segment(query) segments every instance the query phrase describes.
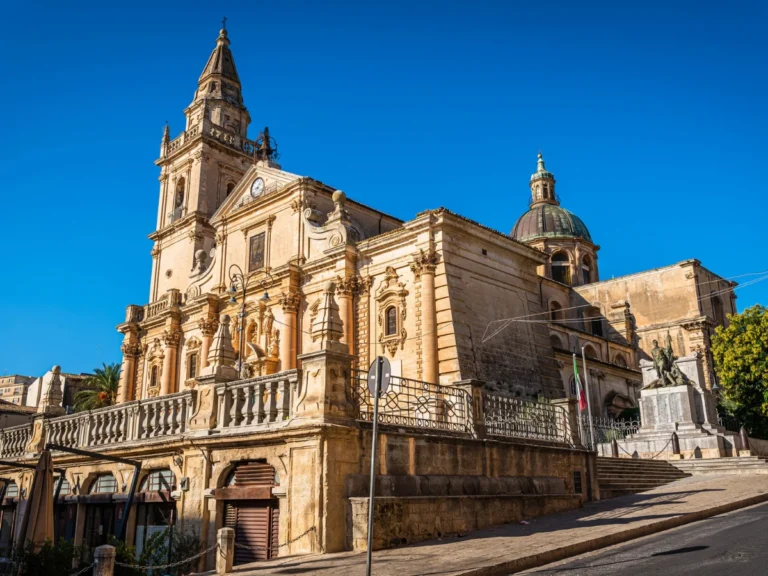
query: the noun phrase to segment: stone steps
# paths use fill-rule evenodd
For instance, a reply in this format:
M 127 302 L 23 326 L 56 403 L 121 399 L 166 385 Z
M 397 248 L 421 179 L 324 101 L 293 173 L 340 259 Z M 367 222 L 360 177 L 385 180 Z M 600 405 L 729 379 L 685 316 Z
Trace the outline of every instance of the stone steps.
M 689 474 L 676 468 L 665 461 L 621 458 L 613 458 L 597 457 L 597 470 L 601 499 L 604 499 L 647 491 L 688 476 Z
M 753 456 L 747 457 L 737 457 L 710 459 L 682 460 L 671 462 L 675 467 L 686 473 L 694 475 L 731 474 L 768 474 L 768 459 Z

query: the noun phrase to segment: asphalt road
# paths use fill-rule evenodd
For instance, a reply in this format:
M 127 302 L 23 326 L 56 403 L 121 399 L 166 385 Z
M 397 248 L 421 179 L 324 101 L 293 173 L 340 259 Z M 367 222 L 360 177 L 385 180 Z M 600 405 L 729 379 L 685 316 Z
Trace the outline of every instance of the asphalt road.
M 670 530 L 632 542 L 527 571 L 521 573 L 529 575 L 578 576 L 605 576 L 609 575 L 638 576 L 658 575 L 671 576 L 693 575 L 700 576 L 726 576 L 768 575 L 768 504 L 762 504 Z

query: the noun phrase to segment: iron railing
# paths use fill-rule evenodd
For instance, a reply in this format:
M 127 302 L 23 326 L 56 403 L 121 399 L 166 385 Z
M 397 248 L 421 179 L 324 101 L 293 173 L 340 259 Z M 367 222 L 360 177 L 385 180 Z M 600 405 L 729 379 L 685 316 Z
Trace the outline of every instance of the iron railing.
M 740 433 L 741 425 L 737 418 L 732 415 L 728 414 L 718 414 L 718 424 L 722 427 L 726 429 L 726 431 Z
M 393 376 L 387 392 L 379 398 L 379 423 L 384 424 L 474 434 L 471 394 L 462 388 L 440 385 Z M 357 419 L 372 422 L 374 410 L 373 398 L 368 388 L 367 372 L 353 370 L 348 393 L 349 399 L 357 409 Z
M 559 406 L 542 402 L 533 402 L 497 394 L 484 394 L 484 419 L 487 434 L 492 435 L 549 441 L 573 445 L 568 415 L 565 409 Z
M 621 441 L 625 440 L 628 436 L 635 434 L 639 431 L 641 424 L 640 420 L 613 420 L 609 418 L 592 417 L 591 421 L 595 444 L 609 443 L 613 440 Z M 584 438 L 584 444 L 589 446 L 594 449 L 590 428 L 590 417 L 586 414 L 582 414 L 581 419 Z

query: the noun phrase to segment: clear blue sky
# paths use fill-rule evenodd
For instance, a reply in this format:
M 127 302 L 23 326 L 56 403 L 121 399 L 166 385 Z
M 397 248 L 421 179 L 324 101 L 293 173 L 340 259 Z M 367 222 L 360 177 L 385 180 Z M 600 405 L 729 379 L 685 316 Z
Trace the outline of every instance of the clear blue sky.
M 765 178 L 768 88 L 767 5 L 763 2 L 588 2 L 445 1 L 329 2 L 11 2 L 3 5 L 0 107 L 4 114 L 0 169 L 6 245 L 0 294 L 0 372 L 39 375 L 56 362 L 66 371 L 88 371 L 102 362 L 119 361 L 121 336 L 114 331 L 128 303 L 146 304 L 151 263 L 149 239 L 156 218 L 158 183 L 154 164 L 166 119 L 175 137 L 225 14 L 252 124 L 251 137 L 267 124 L 278 141 L 284 168 L 343 188 L 349 196 L 407 220 L 423 209 L 444 206 L 507 233 L 528 204 L 527 182 L 540 148 L 556 177 L 563 205 L 583 218 L 597 243 L 603 279 L 695 257 L 724 277 L 768 269 L 762 245 L 768 212 Z M 739 290 L 739 308 L 768 300 L 767 281 Z

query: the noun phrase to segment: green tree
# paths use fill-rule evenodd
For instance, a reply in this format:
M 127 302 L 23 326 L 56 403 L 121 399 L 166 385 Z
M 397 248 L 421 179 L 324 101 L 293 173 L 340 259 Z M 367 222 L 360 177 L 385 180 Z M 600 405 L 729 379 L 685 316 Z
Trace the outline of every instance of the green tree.
M 115 363 L 113 364 L 103 364 L 103 368 L 98 368 L 94 370 L 94 374 L 90 376 L 83 382 L 84 388 L 75 394 L 74 401 L 75 411 L 90 410 L 113 405 L 116 403 L 119 383 L 119 377 L 121 368 L 119 364 Z
M 764 437 L 768 434 L 768 310 L 760 305 L 756 305 L 739 314 L 729 315 L 729 327 L 717 327 L 712 342 L 712 349 L 716 370 L 726 403 L 730 406 L 733 413 L 752 435 Z

